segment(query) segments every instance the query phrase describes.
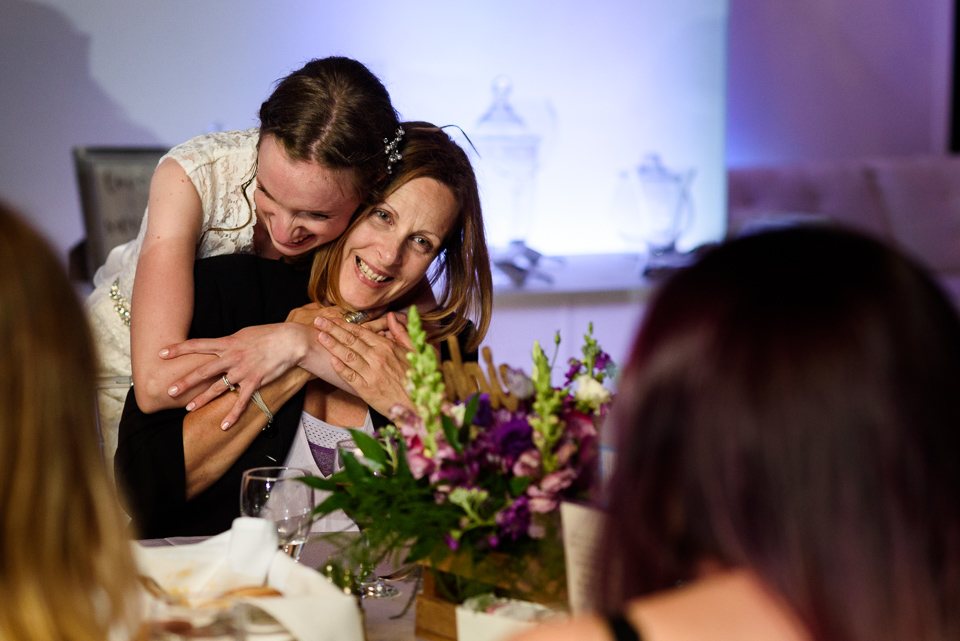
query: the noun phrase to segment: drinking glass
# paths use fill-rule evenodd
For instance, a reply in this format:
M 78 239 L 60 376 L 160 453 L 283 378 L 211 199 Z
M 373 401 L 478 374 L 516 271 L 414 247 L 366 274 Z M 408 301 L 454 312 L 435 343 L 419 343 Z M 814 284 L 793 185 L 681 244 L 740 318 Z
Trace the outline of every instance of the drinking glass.
M 375 573 L 375 568 L 368 564 L 361 564 L 360 571 L 359 585 L 361 598 L 369 599 L 394 597 L 400 595 L 400 590 L 394 586 L 388 584 L 381 577 Z M 379 475 L 379 470 L 375 467 L 363 456 L 362 452 L 352 439 L 346 439 L 338 441 L 333 471 L 338 472 L 343 469 L 343 456 L 345 452 L 353 455 L 362 464 L 367 466 L 373 475 Z M 358 527 L 361 533 L 361 542 L 365 541 L 362 528 Z
M 299 560 L 302 549 L 309 532 L 314 501 L 313 489 L 300 480 L 310 474 L 307 470 L 287 467 L 261 467 L 250 469 L 244 472 L 242 478 L 240 501 L 240 510 L 242 515 L 267 519 L 276 523 L 280 547 L 295 560 Z

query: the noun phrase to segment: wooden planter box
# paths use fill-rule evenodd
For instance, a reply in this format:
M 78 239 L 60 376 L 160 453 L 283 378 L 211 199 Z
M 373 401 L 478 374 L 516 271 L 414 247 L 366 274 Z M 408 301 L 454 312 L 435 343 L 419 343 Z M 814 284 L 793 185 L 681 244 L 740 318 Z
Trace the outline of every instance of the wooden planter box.
M 458 604 L 447 599 L 442 587 L 437 585 L 435 572 L 451 574 L 489 584 L 497 588 L 497 592 L 515 598 L 547 604 L 567 603 L 566 581 L 562 571 L 558 577 L 546 581 L 541 564 L 535 559 L 528 559 L 524 563 L 501 554 L 491 554 L 475 564 L 468 555 L 462 554 L 445 558 L 440 562 L 424 564 L 422 592 L 416 597 L 415 636 L 432 641 L 457 641 L 456 609 Z

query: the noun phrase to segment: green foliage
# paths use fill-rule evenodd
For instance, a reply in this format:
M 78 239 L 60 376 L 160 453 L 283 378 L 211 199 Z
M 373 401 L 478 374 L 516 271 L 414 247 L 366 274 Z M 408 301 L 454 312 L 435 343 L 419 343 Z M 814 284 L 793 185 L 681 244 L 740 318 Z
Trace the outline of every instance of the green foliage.
M 440 427 L 439 420 L 445 391 L 434 348 L 429 343 L 418 312 L 415 306 L 411 306 L 408 313 L 408 323 L 407 328 L 414 350 L 406 354 L 411 366 L 408 372 L 407 391 L 423 422 L 427 432 L 424 445 L 427 452 L 434 454 L 437 446 L 434 435 Z

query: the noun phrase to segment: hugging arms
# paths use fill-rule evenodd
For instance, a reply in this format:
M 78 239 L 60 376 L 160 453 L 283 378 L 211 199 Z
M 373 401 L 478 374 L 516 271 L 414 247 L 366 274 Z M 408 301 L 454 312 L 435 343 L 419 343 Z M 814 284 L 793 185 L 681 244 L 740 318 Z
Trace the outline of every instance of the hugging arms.
M 492 287 L 475 178 L 467 156 L 443 131 L 426 123 L 408 123 L 402 146 L 403 157 L 376 204 L 361 213 L 337 242 L 318 249 L 306 284 L 303 271 L 294 279 L 291 266 L 282 263 L 269 267 L 270 279 L 233 269 L 216 276 L 226 283 L 201 290 L 201 265 L 197 270 L 196 311 L 190 336 L 221 336 L 249 326 L 282 322 L 291 308 L 303 306 L 307 291 L 323 310 L 301 310 L 290 320 L 311 321 L 311 316 L 328 314 L 331 306 L 368 312 L 375 317 L 404 308 L 422 296 L 421 286 L 428 272 L 441 283 L 435 304 L 420 309 L 434 341 L 455 335 L 463 339 L 465 353 L 476 350 L 489 322 Z M 158 419 L 127 403 L 116 470 L 143 536 L 156 536 L 161 532 L 200 533 L 194 526 L 203 520 L 206 527 L 225 529 L 230 523 L 220 518 L 212 525 L 203 519 L 224 501 L 235 507 L 240 473 L 248 467 L 302 460 L 313 466 L 303 424 L 318 420 L 336 428 L 357 426 L 373 431 L 375 413 L 406 399 L 400 381 L 405 368 L 402 348 L 383 336 L 333 319 L 324 320 L 321 334 L 294 321 L 279 327 L 287 345 L 300 345 L 282 355 L 286 373 L 260 390 L 263 402 L 275 416 L 274 424 L 263 431 L 268 419 L 258 406 L 248 406 L 226 433 L 220 428 L 233 401 L 232 394 L 187 414 L 183 409 L 158 412 Z M 342 371 L 354 387 L 345 390 L 313 377 Z M 172 530 L 152 527 L 151 517 L 163 513 L 176 521 L 178 511 L 188 515 L 187 522 L 163 520 Z M 287 299 L 273 300 L 287 290 L 273 282 L 284 273 L 294 285 Z M 388 332 L 402 342 L 404 328 L 391 319 Z M 177 460 L 169 469 L 175 479 L 168 479 L 161 461 Z

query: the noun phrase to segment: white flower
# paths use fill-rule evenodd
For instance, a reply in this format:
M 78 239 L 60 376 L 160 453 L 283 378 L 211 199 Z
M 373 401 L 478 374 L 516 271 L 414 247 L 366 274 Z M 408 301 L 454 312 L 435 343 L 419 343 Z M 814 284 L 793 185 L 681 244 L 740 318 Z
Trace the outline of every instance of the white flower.
M 452 404 L 444 407 L 446 413 L 454 422 L 458 427 L 462 427 L 464 421 L 466 409 L 466 405 L 460 404 Z
M 577 386 L 575 396 L 577 400 L 585 403 L 595 410 L 605 403 L 610 402 L 611 398 L 611 393 L 598 381 L 588 374 L 581 374 L 575 379 Z
M 507 368 L 503 375 L 503 379 L 506 386 L 511 394 L 521 400 L 525 400 L 533 396 L 536 390 L 533 382 L 522 370 L 511 368 Z

